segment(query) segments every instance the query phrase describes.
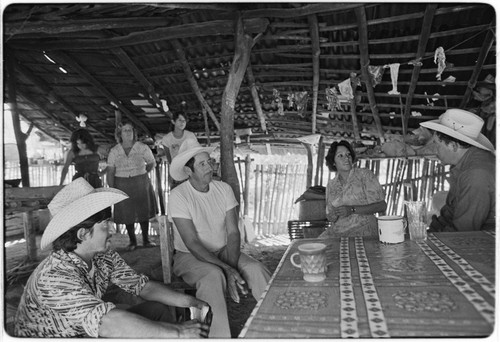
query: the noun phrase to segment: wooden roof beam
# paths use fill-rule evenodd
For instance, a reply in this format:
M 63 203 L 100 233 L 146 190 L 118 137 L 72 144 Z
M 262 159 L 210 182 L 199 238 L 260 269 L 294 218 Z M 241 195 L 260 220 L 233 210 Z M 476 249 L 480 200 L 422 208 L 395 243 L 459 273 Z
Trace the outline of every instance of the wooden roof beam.
M 42 102 L 41 102 L 33 97 L 18 89 L 17 91 L 19 96 L 24 99 L 24 101 L 28 102 L 38 107 L 38 110 L 51 120 L 57 125 L 68 131 L 69 135 L 73 132 L 73 128 L 61 122 L 59 118 L 55 115 L 51 113 L 52 112 L 47 109 L 46 109 Z M 47 134 L 56 140 L 60 139 L 50 134 Z M 26 119 L 29 121 L 28 117 Z
M 318 98 L 320 78 L 320 44 L 319 46 L 320 41 L 318 25 L 318 21 L 316 15 L 312 14 L 308 16 L 308 22 L 309 26 L 312 45 L 312 53 L 313 75 L 313 79 L 312 86 L 313 90 L 312 99 L 312 134 L 316 134 L 316 116 L 317 112 Z
M 358 24 L 359 43 L 360 55 L 360 60 L 362 75 L 366 88 L 371 110 L 373 114 L 374 119 L 381 143 L 385 142 L 384 133 L 378 111 L 377 104 L 375 98 L 370 76 L 368 70 L 368 65 L 370 64 L 368 46 L 368 34 L 365 7 L 356 7 L 355 10 L 356 15 Z
M 115 37 L 107 39 L 90 40 L 82 39 L 62 40 L 64 39 L 32 43 L 11 41 L 10 44 L 14 47 L 22 49 L 32 49 L 48 51 L 66 49 L 74 49 L 78 50 L 87 49 L 107 49 L 166 40 L 207 36 L 216 35 L 230 35 L 234 34 L 233 22 L 230 20 L 217 20 L 215 21 L 196 23 L 174 26 L 158 28 L 153 30 L 136 32 L 131 33 L 127 36 Z M 260 33 L 265 31 L 270 21 L 265 18 L 252 18 L 244 20 L 245 31 L 249 33 Z
M 13 36 L 25 34 L 41 33 L 52 36 L 69 33 L 119 29 L 128 28 L 139 28 L 143 29 L 147 27 L 163 27 L 171 24 L 172 20 L 165 18 L 140 18 L 124 18 L 114 19 L 110 18 L 102 19 L 78 20 L 57 20 L 49 21 L 47 20 L 35 22 L 18 22 L 14 23 L 4 22 L 4 34 L 8 36 Z
M 279 8 L 274 9 L 272 8 L 266 8 L 254 10 L 245 11 L 241 14 L 243 18 L 269 17 L 282 18 L 294 18 L 303 16 L 307 16 L 313 14 L 337 11 L 348 10 L 362 6 L 362 4 L 344 4 L 330 3 L 326 2 L 324 3 L 308 4 L 300 7 L 287 9 Z
M 54 52 L 50 55 L 68 65 L 78 73 L 82 77 L 88 82 L 94 86 L 103 95 L 111 102 L 113 102 L 128 118 L 131 122 L 135 124 L 136 128 L 141 129 L 148 135 L 151 137 L 152 135 L 149 129 L 140 121 L 136 118 L 134 114 L 129 111 L 126 107 L 122 105 L 119 99 L 115 96 L 104 86 L 88 72 L 74 60 L 68 55 L 61 51 L 57 52 Z
M 189 83 L 200 103 L 203 109 L 207 111 L 218 130 L 220 133 L 220 125 L 214 113 L 209 105 L 203 96 L 199 87 L 193 75 L 190 67 L 181 44 L 178 40 L 174 39 L 171 42 L 182 66 L 185 75 Z
M 145 89 L 149 95 L 150 99 L 152 99 L 154 103 L 161 113 L 166 114 L 171 120 L 171 113 L 166 113 L 164 110 L 161 102 L 157 95 L 154 87 L 146 78 L 136 65 L 122 48 L 115 48 L 111 50 L 121 61 L 125 66 L 139 82 Z
M 494 21 L 491 25 L 483 42 L 483 44 L 479 53 L 475 67 L 469 80 L 467 88 L 459 108 L 465 108 L 469 101 L 473 90 L 476 86 L 477 81 L 482 68 L 495 39 L 495 32 L 494 30 L 495 24 Z
M 255 85 L 255 79 L 252 68 L 252 67 L 249 61 L 246 73 L 247 77 L 255 108 L 256 111 L 258 116 L 261 128 L 263 132 L 267 133 L 266 121 L 264 113 L 263 113 L 257 88 Z
M 18 62 L 16 65 L 16 69 L 25 77 L 33 83 L 35 87 L 36 87 L 46 94 L 48 98 L 52 99 L 63 107 L 67 111 L 72 115 L 72 118 L 68 117 L 68 121 L 76 120 L 80 113 L 75 112 L 71 106 L 62 98 L 56 94 L 52 88 L 43 80 L 34 74 L 27 68 Z M 86 124 L 91 128 L 100 134 L 103 134 L 97 130 L 97 129 L 87 122 Z
M 438 4 L 431 4 L 427 5 L 422 25 L 422 28 L 415 58 L 417 61 L 421 61 L 425 54 L 427 44 L 431 33 L 432 23 Z M 406 100 L 405 107 L 403 115 L 403 134 L 406 134 L 408 126 L 408 120 L 411 113 L 411 106 L 414 94 L 418 81 L 421 69 L 421 65 L 417 64 L 414 65 L 410 83 L 408 91 L 406 96 Z

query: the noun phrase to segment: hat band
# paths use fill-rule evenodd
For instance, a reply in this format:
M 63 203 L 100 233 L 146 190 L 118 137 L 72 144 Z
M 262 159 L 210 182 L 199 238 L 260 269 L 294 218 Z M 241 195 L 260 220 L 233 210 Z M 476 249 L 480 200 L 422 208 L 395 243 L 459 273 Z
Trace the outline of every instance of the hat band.
M 476 129 L 476 127 L 464 125 L 451 120 L 450 118 L 442 118 L 444 119 L 440 122 L 449 128 L 454 130 L 455 131 L 475 140 L 479 137 L 480 132 L 481 131 Z

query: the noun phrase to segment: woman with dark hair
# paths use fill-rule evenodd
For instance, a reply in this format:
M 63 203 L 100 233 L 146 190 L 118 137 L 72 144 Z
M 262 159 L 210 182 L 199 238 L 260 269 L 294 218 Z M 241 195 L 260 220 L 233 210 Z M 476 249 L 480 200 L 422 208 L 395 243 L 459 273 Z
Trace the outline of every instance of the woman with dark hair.
M 185 140 L 193 140 L 197 141 L 196 136 L 191 132 L 185 129 L 187 123 L 187 119 L 183 113 L 178 112 L 173 114 L 172 123 L 173 123 L 174 129 L 162 138 L 160 142 L 161 146 L 165 151 L 160 155 L 166 155 L 169 164 L 171 164 L 173 158 L 178 154 L 179 148 Z
M 76 172 L 72 179 L 73 180 L 82 177 L 90 183 L 95 188 L 102 187 L 100 176 L 103 173 L 99 171 L 99 166 L 100 156 L 97 152 L 97 146 L 94 141 L 92 136 L 88 130 L 84 129 L 78 129 L 72 133 L 70 140 L 71 144 L 71 148 L 68 152 L 61 174 L 60 185 L 64 183 L 70 164 L 74 163 Z
M 378 236 L 377 219 L 373 214 L 386 211 L 385 194 L 376 177 L 369 169 L 355 168 L 356 155 L 350 144 L 346 141 L 333 142 L 325 159 L 330 172 L 336 172 L 336 177 L 328 182 L 326 193 L 326 211 L 328 220 L 333 223 L 329 229 L 320 235 L 320 237 L 343 236 Z
M 114 222 L 117 224 L 125 224 L 130 239 L 129 250 L 134 250 L 137 245 L 134 226 L 136 222 L 139 222 L 141 227 L 143 240 L 143 246 L 148 247 L 155 246 L 155 244 L 149 241 L 148 230 L 149 232 L 149 219 L 153 218 L 156 214 L 156 204 L 154 190 L 151 184 L 148 174 L 156 165 L 154 156 L 150 148 L 145 144 L 137 141 L 137 134 L 135 129 L 129 122 L 119 127 L 116 132 L 116 137 L 118 144 L 111 149 L 108 156 L 107 167 L 107 181 L 109 186 L 121 190 L 130 197 L 114 206 Z

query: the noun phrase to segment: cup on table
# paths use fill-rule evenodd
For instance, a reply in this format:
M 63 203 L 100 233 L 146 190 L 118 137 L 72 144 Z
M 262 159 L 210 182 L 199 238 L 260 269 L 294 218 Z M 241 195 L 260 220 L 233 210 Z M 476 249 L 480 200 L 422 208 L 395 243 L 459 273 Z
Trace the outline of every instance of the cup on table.
M 405 203 L 407 210 L 408 225 L 410 240 L 417 241 L 421 241 L 426 240 L 427 236 L 426 212 L 426 207 L 425 202 L 421 201 L 405 201 Z
M 301 269 L 303 273 L 303 280 L 310 282 L 318 282 L 323 281 L 326 277 L 326 245 L 323 243 L 307 243 L 301 244 L 298 248 L 298 252 L 293 253 L 290 258 L 292 265 Z M 295 258 L 298 254 L 300 258 L 300 263 L 296 263 Z
M 377 219 L 378 223 L 379 237 L 379 241 L 383 243 L 387 243 L 392 244 L 400 243 L 404 241 L 405 224 L 403 216 L 379 216 Z

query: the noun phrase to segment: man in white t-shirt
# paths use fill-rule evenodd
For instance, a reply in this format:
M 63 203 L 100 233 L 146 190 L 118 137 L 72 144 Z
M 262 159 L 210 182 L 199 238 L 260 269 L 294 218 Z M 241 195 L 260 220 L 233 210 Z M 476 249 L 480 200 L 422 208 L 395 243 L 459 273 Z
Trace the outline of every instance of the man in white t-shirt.
M 187 141 L 181 145 L 178 155 L 173 159 L 170 171 L 173 178 L 178 181 L 188 179 L 171 191 L 168 206 L 169 219 L 174 223 L 174 273 L 182 278 L 187 283 L 197 288 L 196 297 L 209 303 L 213 311 L 213 319 L 209 337 L 218 338 L 231 338 L 225 295 L 226 288 L 234 301 L 239 303 L 239 292 L 244 295 L 248 293 L 246 283 L 257 301 L 266 288 L 271 275 L 264 265 L 240 251 L 240 235 L 238 227 L 237 201 L 231 188 L 227 183 L 212 180 L 212 169 L 210 155 L 214 148 L 201 147 L 198 142 Z

